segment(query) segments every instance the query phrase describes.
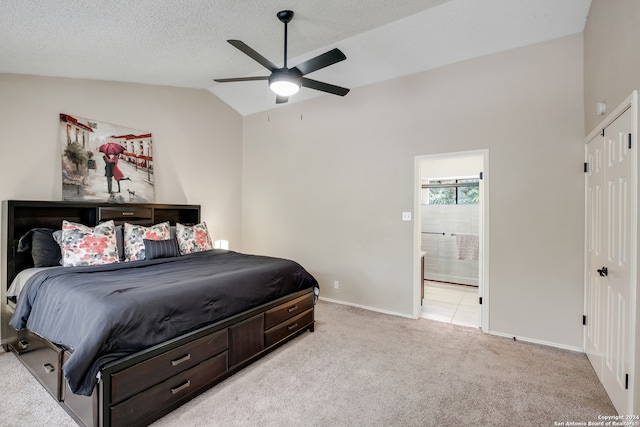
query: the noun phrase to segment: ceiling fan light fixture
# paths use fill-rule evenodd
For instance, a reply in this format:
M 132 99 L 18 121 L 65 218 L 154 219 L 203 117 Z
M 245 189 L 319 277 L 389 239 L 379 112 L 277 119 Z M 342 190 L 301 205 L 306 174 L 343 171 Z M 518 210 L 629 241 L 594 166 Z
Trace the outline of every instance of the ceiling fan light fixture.
M 297 93 L 300 89 L 300 79 L 287 74 L 288 73 L 274 73 L 269 80 L 269 85 L 271 90 L 278 95 L 288 97 Z
M 271 72 L 270 76 L 242 77 L 218 79 L 213 80 L 220 83 L 264 80 L 268 80 L 270 89 L 276 94 L 276 105 L 288 102 L 288 97 L 295 94 L 303 87 L 341 96 L 348 94 L 349 89 L 304 77 L 308 74 L 339 62 L 345 60 L 346 56 L 337 48 L 331 50 L 307 60 L 292 68 L 287 68 L 287 25 L 295 15 L 292 10 L 284 10 L 277 13 L 277 17 L 284 25 L 284 63 L 282 68 L 279 67 L 240 40 L 231 39 L 226 41 L 238 49 Z

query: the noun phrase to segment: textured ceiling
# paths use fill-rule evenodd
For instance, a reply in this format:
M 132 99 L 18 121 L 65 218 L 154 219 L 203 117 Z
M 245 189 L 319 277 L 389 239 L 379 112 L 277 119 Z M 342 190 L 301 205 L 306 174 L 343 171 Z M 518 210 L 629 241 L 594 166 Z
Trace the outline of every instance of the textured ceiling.
M 212 82 L 213 78 L 269 75 L 260 65 L 227 43 L 226 39 L 239 39 L 279 66 L 283 60 L 283 25 L 275 15 L 279 10 L 290 9 L 296 13 L 289 27 L 288 66 L 292 66 L 334 47 L 340 48 L 347 55 L 347 60 L 311 74 L 311 78 L 346 87 L 354 88 L 476 57 L 583 31 L 591 0 L 287 0 L 115 0 L 103 1 L 81 0 L 0 0 L 0 72 L 142 83 L 208 89 L 244 115 L 275 108 L 274 98 L 264 81 L 220 84 Z M 318 96 L 331 96 L 304 87 L 300 93 L 290 98 L 290 103 Z

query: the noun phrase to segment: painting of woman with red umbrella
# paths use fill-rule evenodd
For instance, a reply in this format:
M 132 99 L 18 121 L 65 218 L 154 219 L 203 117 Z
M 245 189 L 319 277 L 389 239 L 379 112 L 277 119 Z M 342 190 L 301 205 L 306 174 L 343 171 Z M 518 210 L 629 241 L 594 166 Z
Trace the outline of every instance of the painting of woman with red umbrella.
M 115 142 L 108 142 L 100 146 L 98 150 L 104 154 L 103 158 L 105 162 L 105 175 L 107 179 L 107 185 L 108 191 L 111 195 L 113 193 L 112 182 L 112 178 L 116 180 L 119 194 L 121 191 L 120 181 L 127 180 L 132 180 L 128 177 L 126 177 L 118 166 L 118 162 L 121 154 L 125 151 L 125 147 Z
M 132 202 L 141 203 L 154 202 L 154 171 L 152 133 L 66 114 L 60 114 L 60 138 L 62 157 L 62 199 L 72 201 L 98 200 L 114 203 L 127 203 Z M 102 162 L 96 157 L 99 152 L 102 156 Z M 105 177 L 107 182 L 105 187 Z

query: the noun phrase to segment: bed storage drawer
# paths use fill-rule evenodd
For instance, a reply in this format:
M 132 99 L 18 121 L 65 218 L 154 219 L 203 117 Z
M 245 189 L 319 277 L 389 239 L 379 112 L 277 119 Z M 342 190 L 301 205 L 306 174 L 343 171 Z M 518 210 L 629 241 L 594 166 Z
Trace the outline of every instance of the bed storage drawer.
M 151 416 L 172 404 L 178 405 L 191 398 L 206 386 L 215 382 L 218 378 L 226 373 L 228 362 L 227 358 L 228 352 L 226 351 L 218 355 L 172 377 L 140 393 L 121 403 L 111 407 L 111 424 L 115 426 L 133 425 Z
M 196 340 L 140 363 L 122 371 L 117 372 L 111 375 L 111 401 L 117 403 L 133 395 L 194 366 L 205 360 L 226 350 L 228 346 L 227 330 L 225 329 Z
M 10 343 L 11 348 L 21 361 L 51 395 L 59 401 L 61 400 L 61 386 L 62 374 L 61 370 L 62 356 L 62 349 L 34 334 L 24 330 L 19 332 L 17 341 Z
M 265 329 L 269 329 L 284 321 L 305 311 L 313 306 L 313 293 L 309 293 L 272 309 L 265 313 Z
M 313 323 L 314 319 L 313 313 L 313 309 L 309 309 L 303 313 L 291 318 L 272 328 L 265 331 L 265 349 L 275 344 L 281 340 L 301 329 L 306 327 Z

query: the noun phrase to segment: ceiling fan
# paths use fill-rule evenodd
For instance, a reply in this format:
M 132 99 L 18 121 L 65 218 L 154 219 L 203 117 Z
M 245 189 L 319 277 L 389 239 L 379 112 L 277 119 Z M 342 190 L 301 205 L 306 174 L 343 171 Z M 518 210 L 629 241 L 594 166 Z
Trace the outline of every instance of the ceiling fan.
M 269 76 L 214 79 L 214 81 L 222 83 L 263 80 L 268 80 L 271 90 L 276 93 L 276 103 L 287 103 L 288 97 L 300 91 L 301 86 L 341 96 L 347 95 L 349 89 L 333 85 L 304 77 L 306 75 L 346 59 L 346 57 L 340 50 L 336 48 L 303 62 L 292 68 L 287 68 L 287 25 L 293 18 L 294 12 L 290 10 L 284 10 L 277 13 L 277 18 L 285 24 L 284 39 L 284 65 L 281 69 L 240 40 L 226 40 L 232 45 L 272 72 Z

